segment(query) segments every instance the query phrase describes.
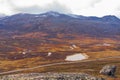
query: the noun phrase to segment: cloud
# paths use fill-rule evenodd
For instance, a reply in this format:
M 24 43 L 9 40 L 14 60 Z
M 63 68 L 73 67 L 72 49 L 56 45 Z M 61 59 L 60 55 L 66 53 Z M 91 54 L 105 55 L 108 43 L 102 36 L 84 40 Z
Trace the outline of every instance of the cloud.
M 51 4 L 45 5 L 49 7 L 43 7 L 47 10 L 54 11 L 65 13 L 72 13 L 71 9 L 64 5 L 59 3 L 60 2 L 55 1 Z
M 11 5 L 13 9 L 12 8 L 13 12 L 20 13 L 28 13 L 37 14 L 49 11 L 54 11 L 64 13 L 72 13 L 72 12 L 69 8 L 64 5 L 59 3 L 60 2 L 54 1 L 51 3 L 46 4 L 43 6 L 37 5 L 27 6 L 25 7 L 21 6 L 23 7 L 15 5 L 14 3 L 10 2 L 10 6 Z
M 102 1 L 103 0 L 92 0 L 89 2 L 91 7 L 96 7 L 94 6 Z
M 43 1 L 39 0 L 28 0 L 30 1 L 26 0 L 0 0 L 0 13 L 2 13 L 10 15 L 18 13 L 28 13 L 37 14 L 42 13 L 48 11 L 55 11 L 63 13 L 71 13 L 80 15 L 91 16 L 98 16 L 100 17 L 106 15 L 113 15 L 120 16 L 120 0 L 41 0 Z
M 88 3 L 90 4 L 85 3 L 87 4 L 87 6 L 83 8 L 79 7 L 79 10 L 76 10 L 76 8 L 73 12 L 76 14 L 79 14 L 87 16 L 96 16 L 101 17 L 107 15 L 115 15 L 119 17 L 119 14 L 117 9 L 120 5 L 120 1 L 118 0 L 99 0 L 101 1 L 97 0 L 88 0 L 89 2 Z
M 34 5 L 35 6 L 25 7 L 17 7 L 13 8 L 13 11 L 17 13 L 32 13 L 33 14 L 38 13 L 43 11 L 43 9 L 38 6 Z

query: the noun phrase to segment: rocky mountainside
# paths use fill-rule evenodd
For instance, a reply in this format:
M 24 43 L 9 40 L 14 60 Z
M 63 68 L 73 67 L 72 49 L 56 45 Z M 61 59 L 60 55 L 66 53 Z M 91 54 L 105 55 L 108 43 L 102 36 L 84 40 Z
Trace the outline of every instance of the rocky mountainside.
M 110 15 L 106 16 L 99 18 L 101 17 L 87 17 L 79 15 L 68 14 L 64 14 L 56 12 L 50 11 L 52 12 L 48 12 L 40 14 L 17 14 L 10 16 L 5 17 L 0 19 L 0 30 L 5 36 L 6 34 L 9 35 L 6 33 L 12 34 L 10 35 L 25 33 L 23 34 L 34 32 L 40 32 L 45 33 L 50 35 L 55 36 L 55 34 L 72 34 L 83 35 L 99 37 L 118 37 L 120 34 L 120 19 L 115 16 Z M 4 33 L 5 30 L 5 35 Z

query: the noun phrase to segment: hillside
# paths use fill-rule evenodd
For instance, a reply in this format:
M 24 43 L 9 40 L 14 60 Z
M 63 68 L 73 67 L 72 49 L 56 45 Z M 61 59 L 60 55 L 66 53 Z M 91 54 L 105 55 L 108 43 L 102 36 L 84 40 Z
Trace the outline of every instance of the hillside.
M 1 19 L 0 20 L 0 28 L 3 30 L 7 30 L 9 33 L 9 35 L 20 34 L 25 34 L 33 32 L 41 32 L 45 34 L 50 34 L 47 36 L 51 36 L 56 37 L 57 34 L 71 34 L 84 35 L 96 37 L 119 37 L 120 33 L 120 19 L 114 16 L 112 16 L 110 15 L 99 18 L 97 17 L 88 17 L 77 15 L 69 14 L 65 14 L 54 12 L 50 11 L 52 12 L 48 12 L 41 14 L 18 14 L 10 16 L 5 17 Z
M 88 17 L 80 15 L 68 14 L 64 14 L 56 12 L 51 11 L 46 13 L 38 14 L 28 14 L 22 13 L 9 16 L 1 17 L 0 20 L 0 69 L 1 73 L 4 72 L 18 70 L 18 72 L 14 73 L 19 73 L 19 68 L 20 69 L 30 68 L 31 69 L 31 70 L 28 70 L 20 72 L 20 73 L 45 72 L 72 72 L 70 71 L 77 72 L 81 72 L 95 75 L 96 76 L 101 75 L 99 74 L 95 74 L 96 72 L 99 73 L 99 71 L 101 67 L 107 64 L 114 64 L 120 67 L 119 62 L 119 57 L 118 59 L 114 58 L 115 57 L 120 55 L 120 19 L 115 16 L 111 15 L 109 15 L 102 17 L 98 17 L 92 16 Z M 52 66 L 38 68 L 33 70 L 31 68 L 33 68 L 39 66 L 50 64 L 66 62 L 73 62 L 71 61 L 66 61 L 67 59 L 66 58 L 70 56 L 76 55 L 77 54 L 86 57 L 82 59 L 89 60 L 95 59 L 95 61 L 91 61 L 90 65 L 88 60 L 88 62 L 82 62 L 71 64 L 64 64 Z M 117 70 L 117 74 L 118 78 L 120 78 L 120 74 Z M 106 58 L 104 59 L 106 60 L 96 61 L 102 58 Z M 98 63 L 97 64 L 98 61 L 100 65 L 98 68 Z M 113 58 L 107 59 L 109 58 L 107 57 L 113 57 Z

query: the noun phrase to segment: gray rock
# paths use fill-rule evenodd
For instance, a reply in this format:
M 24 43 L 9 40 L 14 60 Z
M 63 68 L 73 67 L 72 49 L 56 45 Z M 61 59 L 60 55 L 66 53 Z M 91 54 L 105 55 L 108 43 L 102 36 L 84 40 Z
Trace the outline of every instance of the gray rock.
M 101 74 L 106 75 L 112 77 L 116 76 L 115 75 L 116 69 L 117 67 L 114 65 L 107 65 L 103 67 L 100 71 Z
M 82 73 L 29 73 L 27 74 L 19 74 L 9 75 L 5 75 L 0 77 L 0 80 L 105 80 L 105 79 L 93 76 L 88 74 Z

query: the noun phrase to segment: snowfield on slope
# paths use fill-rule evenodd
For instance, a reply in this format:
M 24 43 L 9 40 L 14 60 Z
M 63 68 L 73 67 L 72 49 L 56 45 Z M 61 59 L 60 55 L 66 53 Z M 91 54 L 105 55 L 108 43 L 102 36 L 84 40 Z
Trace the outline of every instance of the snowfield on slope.
M 69 61 L 77 61 L 87 59 L 89 57 L 85 54 L 81 53 L 77 53 L 72 55 L 66 56 L 66 59 L 64 60 Z

